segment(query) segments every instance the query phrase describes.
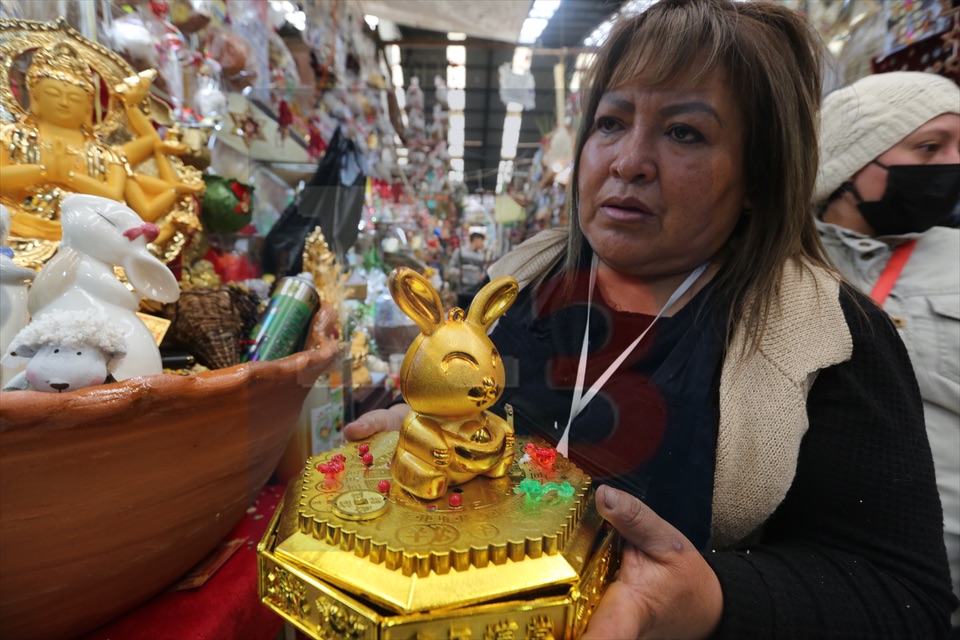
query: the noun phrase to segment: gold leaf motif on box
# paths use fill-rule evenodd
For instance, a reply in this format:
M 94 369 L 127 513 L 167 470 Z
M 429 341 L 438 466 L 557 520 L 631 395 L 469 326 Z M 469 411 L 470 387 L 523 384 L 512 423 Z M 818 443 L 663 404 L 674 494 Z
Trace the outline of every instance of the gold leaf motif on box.
M 514 620 L 508 620 L 492 625 L 488 625 L 487 630 L 484 635 L 484 640 L 515 640 L 519 626 Z
M 361 638 L 367 629 L 367 625 L 363 623 L 361 618 L 338 602 L 322 598 L 317 598 L 316 605 L 321 618 L 318 627 L 318 636 L 350 640 L 355 640 Z
M 546 616 L 537 616 L 527 623 L 526 632 L 526 640 L 555 640 L 553 632 L 554 628 L 553 622 Z
M 306 596 L 306 585 L 286 570 L 274 567 L 267 575 L 267 598 L 273 604 L 289 615 L 299 618 L 305 618 L 311 609 Z

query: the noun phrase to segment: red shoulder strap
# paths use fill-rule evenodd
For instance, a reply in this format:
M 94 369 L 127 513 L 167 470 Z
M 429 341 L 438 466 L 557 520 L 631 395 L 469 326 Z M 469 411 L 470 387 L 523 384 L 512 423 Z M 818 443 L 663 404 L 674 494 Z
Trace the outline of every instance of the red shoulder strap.
M 894 286 L 917 243 L 917 239 L 914 239 L 903 243 L 895 248 L 891 257 L 873 288 L 871 292 L 871 297 L 882 307 Z

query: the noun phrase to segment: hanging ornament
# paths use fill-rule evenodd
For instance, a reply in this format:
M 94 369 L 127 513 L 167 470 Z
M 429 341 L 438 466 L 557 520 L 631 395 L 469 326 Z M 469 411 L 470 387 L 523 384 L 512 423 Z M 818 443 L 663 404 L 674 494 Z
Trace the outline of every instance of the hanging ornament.
M 321 157 L 324 153 L 327 147 L 326 141 L 324 140 L 318 127 L 312 122 L 308 122 L 308 132 L 307 137 L 308 147 L 307 151 L 310 156 L 315 159 Z
M 286 100 L 281 99 L 278 106 L 278 145 L 281 146 L 288 136 L 290 127 L 293 122 L 293 114 L 289 104 Z
M 242 138 L 246 147 L 250 148 L 255 140 L 266 140 L 262 132 L 262 125 L 254 116 L 249 106 L 245 113 L 230 112 L 230 116 L 233 121 L 234 127 L 234 132 Z
M 162 1 L 149 0 L 148 5 L 149 10 L 158 18 L 164 21 L 169 13 L 169 6 L 166 1 Z

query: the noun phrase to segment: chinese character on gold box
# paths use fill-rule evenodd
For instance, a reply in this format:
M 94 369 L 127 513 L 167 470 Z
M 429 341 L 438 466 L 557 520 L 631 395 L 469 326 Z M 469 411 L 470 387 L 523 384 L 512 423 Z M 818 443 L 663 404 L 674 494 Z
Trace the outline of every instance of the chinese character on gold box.
M 579 636 L 617 566 L 616 534 L 605 526 L 596 511 L 589 477 L 560 455 L 548 466 L 524 452 L 537 449 L 528 440 L 518 439 L 510 472 L 499 478 L 479 476 L 432 500 L 419 498 L 401 488 L 392 476 L 390 467 L 399 434 L 386 432 L 365 443 L 352 443 L 310 459 L 302 476 L 292 481 L 258 550 L 260 595 L 262 602 L 314 639 L 522 639 L 573 638 Z M 342 471 L 330 471 L 339 453 Z

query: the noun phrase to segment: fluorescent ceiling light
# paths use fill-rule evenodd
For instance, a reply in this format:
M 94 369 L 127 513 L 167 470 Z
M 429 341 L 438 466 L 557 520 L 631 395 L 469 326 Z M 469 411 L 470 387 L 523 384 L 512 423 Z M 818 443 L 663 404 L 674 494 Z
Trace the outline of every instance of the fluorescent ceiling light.
M 605 41 L 611 30 L 616 17 L 607 20 L 599 25 L 584 41 L 584 45 L 590 47 L 598 47 Z M 635 15 L 642 12 L 660 0 L 630 0 L 622 6 L 617 15 Z
M 527 19 L 523 23 L 518 40 L 519 44 L 532 44 L 537 41 L 556 11 L 560 4 L 560 0 L 535 0 L 529 11 Z
M 375 30 L 379 22 L 379 18 L 376 16 L 367 14 L 369 15 L 364 15 L 364 19 L 370 29 Z
M 466 67 L 462 65 L 456 66 L 447 66 L 447 85 L 448 89 L 465 89 L 466 81 Z
M 464 65 L 466 62 L 466 47 L 462 45 L 448 45 L 446 48 L 446 54 L 447 60 L 450 65 Z
M 522 25 L 518 42 L 522 44 L 532 44 L 536 42 L 547 25 L 549 21 L 542 18 L 527 18 Z
M 531 18 L 543 18 L 549 20 L 553 16 L 560 4 L 560 0 L 535 0 L 529 12 L 528 16 Z
M 466 33 L 460 32 L 449 32 L 447 35 L 448 40 L 453 41 L 465 41 L 467 37 Z
M 463 111 L 465 108 L 465 89 L 448 89 L 447 98 L 449 109 L 452 111 Z
M 382 41 L 385 42 L 393 42 L 401 39 L 401 35 L 398 27 L 394 22 L 380 18 L 378 25 L 378 32 Z
M 591 47 L 595 46 L 599 46 L 605 41 L 611 30 L 613 25 L 613 19 L 609 19 L 596 27 L 592 33 L 584 39 L 584 45 Z

